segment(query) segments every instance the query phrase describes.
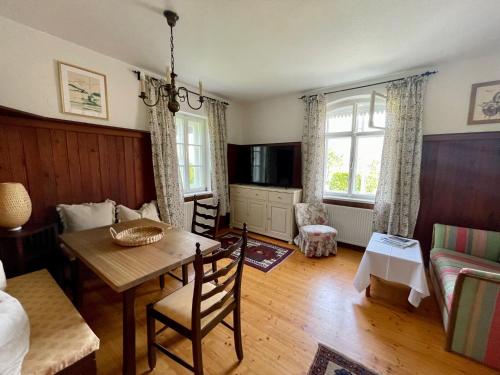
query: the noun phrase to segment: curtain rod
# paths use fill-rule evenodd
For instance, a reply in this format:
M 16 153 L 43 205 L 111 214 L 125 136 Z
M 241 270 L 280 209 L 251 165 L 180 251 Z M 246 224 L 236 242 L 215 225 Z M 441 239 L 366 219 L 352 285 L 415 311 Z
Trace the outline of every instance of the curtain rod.
M 203 98 L 215 101 L 218 101 L 225 105 L 229 105 L 229 103 L 221 100 L 204 95 L 202 95 Z M 135 70 L 131 71 L 135 74 L 136 74 L 138 80 L 140 81 L 140 79 L 142 72 L 138 70 Z M 186 88 L 185 88 L 188 92 L 194 95 L 199 95 L 199 94 L 193 91 Z M 151 79 L 158 81 L 160 81 L 160 80 L 156 78 L 151 76 Z
M 396 79 L 379 82 L 355 87 L 337 90 L 323 93 L 325 95 L 341 92 L 353 90 L 363 88 L 394 82 L 401 81 L 407 78 L 420 76 L 423 77 L 432 75 L 438 73 L 438 71 L 426 71 L 426 72 L 419 74 L 411 76 Z M 312 95 L 304 95 L 299 98 L 297 98 L 301 100 L 307 97 L 311 97 L 316 96 L 319 94 L 314 94 Z

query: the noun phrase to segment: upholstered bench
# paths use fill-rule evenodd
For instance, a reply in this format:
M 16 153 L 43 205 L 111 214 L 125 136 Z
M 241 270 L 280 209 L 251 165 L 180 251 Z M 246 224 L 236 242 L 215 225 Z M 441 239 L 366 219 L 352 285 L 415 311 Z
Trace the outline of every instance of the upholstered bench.
M 95 353 L 99 348 L 99 340 L 50 275 L 46 269 L 8 279 L 6 292 L 19 300 L 28 315 L 30 323 L 30 347 L 22 366 L 22 374 L 38 374 L 42 375 L 61 374 L 81 374 L 90 375 L 96 373 Z

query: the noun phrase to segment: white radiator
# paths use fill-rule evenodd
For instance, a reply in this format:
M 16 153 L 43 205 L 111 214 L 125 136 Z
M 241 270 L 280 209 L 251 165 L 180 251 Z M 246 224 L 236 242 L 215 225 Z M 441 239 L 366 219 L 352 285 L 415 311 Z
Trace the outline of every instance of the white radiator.
M 193 213 L 194 205 L 193 201 L 189 202 L 185 202 L 184 205 L 184 228 L 185 230 L 190 232 L 191 230 L 192 219 Z M 213 205 L 213 198 L 207 198 L 205 199 L 200 199 L 199 202 Z M 205 221 L 211 225 L 213 225 L 213 220 L 211 223 L 207 220 L 199 218 L 198 221 L 202 223 L 206 222 Z M 204 209 L 199 208 L 201 209 L 198 211 L 203 213 Z M 209 213 L 212 215 L 215 213 L 211 212 Z
M 329 223 L 338 230 L 337 239 L 338 241 L 359 246 L 366 247 L 370 239 L 372 232 L 373 210 L 334 205 L 330 205 L 326 205 L 329 221 Z

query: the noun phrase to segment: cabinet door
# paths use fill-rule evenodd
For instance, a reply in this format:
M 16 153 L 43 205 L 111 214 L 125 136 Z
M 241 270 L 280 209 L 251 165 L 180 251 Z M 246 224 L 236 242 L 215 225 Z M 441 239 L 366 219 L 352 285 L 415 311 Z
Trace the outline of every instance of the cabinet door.
M 270 202 L 268 205 L 268 235 L 271 236 L 283 239 L 290 240 L 292 239 L 292 206 L 284 204 Z
M 266 228 L 267 215 L 266 208 L 266 202 L 258 200 L 248 200 L 248 209 L 246 221 L 248 228 L 248 230 L 256 232 L 265 232 Z
M 242 228 L 245 221 L 247 221 L 247 215 L 248 201 L 245 199 L 233 199 L 231 203 L 231 226 L 239 228 Z

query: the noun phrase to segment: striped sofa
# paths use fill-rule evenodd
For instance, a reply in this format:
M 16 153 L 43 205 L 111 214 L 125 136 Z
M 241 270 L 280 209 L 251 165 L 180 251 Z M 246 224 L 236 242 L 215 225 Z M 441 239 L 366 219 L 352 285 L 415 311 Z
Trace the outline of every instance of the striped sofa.
M 430 258 L 430 275 L 441 312 L 445 329 L 447 333 L 446 349 L 471 358 L 495 368 L 500 369 L 500 357 L 499 353 L 500 341 L 500 232 L 486 231 L 439 224 L 434 224 L 433 243 Z

